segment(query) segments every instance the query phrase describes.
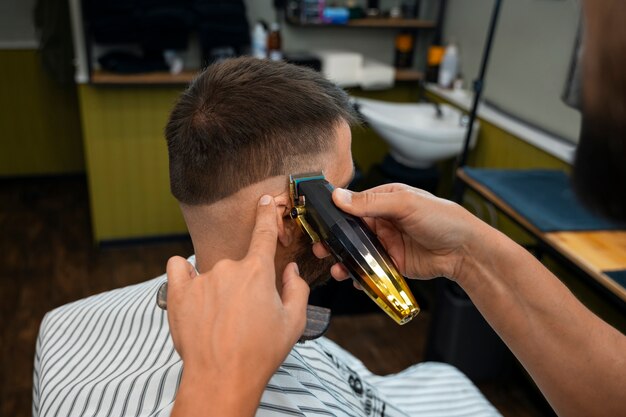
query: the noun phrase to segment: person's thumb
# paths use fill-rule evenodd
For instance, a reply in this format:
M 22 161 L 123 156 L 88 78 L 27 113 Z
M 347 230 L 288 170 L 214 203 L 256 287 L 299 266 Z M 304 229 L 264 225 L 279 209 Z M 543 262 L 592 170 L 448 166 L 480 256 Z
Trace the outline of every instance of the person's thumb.
M 393 218 L 398 215 L 398 203 L 392 193 L 370 192 L 372 191 L 354 192 L 340 188 L 336 188 L 333 193 L 333 200 L 338 207 L 342 210 L 358 217 L 372 217 Z
M 299 275 L 299 271 L 296 263 L 291 263 L 285 268 L 282 279 L 282 288 L 281 297 L 284 308 L 287 314 L 287 318 L 295 342 L 303 333 L 306 323 L 306 318 L 307 304 L 310 290 L 309 286 Z
M 166 269 L 168 282 L 168 287 L 174 287 L 186 284 L 186 283 L 197 275 L 194 267 L 185 259 L 179 256 L 174 256 L 168 260 Z

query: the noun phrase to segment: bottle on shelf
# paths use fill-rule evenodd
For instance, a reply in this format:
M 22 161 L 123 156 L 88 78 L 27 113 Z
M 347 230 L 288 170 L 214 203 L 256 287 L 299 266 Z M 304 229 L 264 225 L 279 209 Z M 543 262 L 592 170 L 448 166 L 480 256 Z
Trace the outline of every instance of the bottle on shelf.
M 184 61 L 182 55 L 180 51 L 170 49 L 163 52 L 164 59 L 169 68 L 170 73 L 174 75 L 179 74 L 183 71 L 184 67 Z
M 459 72 L 459 57 L 458 48 L 454 42 L 451 42 L 445 50 L 439 73 L 438 84 L 443 88 L 452 88 L 453 84 L 457 77 Z
M 252 35 L 252 55 L 257 58 L 262 59 L 267 58 L 268 34 L 265 26 L 262 21 L 258 21 L 255 26 Z
M 283 59 L 282 46 L 280 30 L 279 24 L 275 22 L 270 25 L 270 31 L 267 42 L 267 51 L 269 59 L 272 60 L 278 61 Z
M 396 68 L 408 68 L 412 67 L 413 60 L 414 42 L 414 36 L 411 32 L 407 31 L 402 31 L 396 36 L 395 41 L 395 57 L 394 64 Z
M 438 82 L 440 67 L 445 51 L 445 47 L 438 45 L 431 45 L 428 50 L 427 62 L 426 77 L 426 81 L 430 83 L 436 83 Z

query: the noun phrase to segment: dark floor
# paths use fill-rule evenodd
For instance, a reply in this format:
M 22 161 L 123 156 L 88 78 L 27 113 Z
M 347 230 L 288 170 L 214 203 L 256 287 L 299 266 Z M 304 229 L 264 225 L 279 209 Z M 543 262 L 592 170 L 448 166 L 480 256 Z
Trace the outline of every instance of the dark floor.
M 189 256 L 193 250 L 190 241 L 184 239 L 108 246 L 97 248 L 93 244 L 90 228 L 87 188 L 84 176 L 48 179 L 0 180 L 0 354 L 0 416 L 24 417 L 30 415 L 32 362 L 39 323 L 46 312 L 68 302 L 107 290 L 136 283 L 163 274 L 166 260 L 173 255 Z M 328 335 L 354 353 L 376 373 L 384 374 L 398 371 L 422 359 L 428 318 L 426 313 L 405 327 L 389 326 L 387 318 L 379 314 L 368 314 L 355 317 L 341 316 L 335 318 Z M 528 390 L 513 382 L 484 384 L 479 387 L 505 416 L 537 416 L 542 414 L 529 399 Z

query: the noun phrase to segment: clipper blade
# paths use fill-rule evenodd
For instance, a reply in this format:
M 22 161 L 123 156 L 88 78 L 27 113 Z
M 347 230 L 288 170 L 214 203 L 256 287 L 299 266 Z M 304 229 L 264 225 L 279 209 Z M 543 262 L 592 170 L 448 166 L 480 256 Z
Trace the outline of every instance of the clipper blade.
M 418 305 L 402 275 L 398 272 L 384 248 L 376 236 L 361 219 L 339 210 L 332 201 L 333 186 L 325 180 L 323 173 L 290 175 L 290 194 L 293 206 L 291 216 L 311 238 L 313 242 L 322 241 L 337 261 L 343 263 L 354 280 L 359 283 L 370 298 L 398 324 L 406 324 L 419 313 Z
M 347 249 L 340 258 L 342 262 L 356 281 L 361 285 L 368 296 L 384 311 L 399 324 L 406 324 L 416 316 L 420 310 L 417 303 L 404 278 L 397 270 L 391 259 L 386 253 L 376 237 L 367 229 L 355 227 L 350 218 L 346 220 L 338 222 L 334 234 L 341 241 L 348 242 Z

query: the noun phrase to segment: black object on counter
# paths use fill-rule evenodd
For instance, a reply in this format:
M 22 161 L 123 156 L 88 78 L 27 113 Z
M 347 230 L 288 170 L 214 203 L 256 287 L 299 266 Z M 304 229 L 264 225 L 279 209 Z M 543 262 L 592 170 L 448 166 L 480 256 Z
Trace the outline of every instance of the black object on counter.
M 307 67 L 319 72 L 321 71 L 322 65 L 320 58 L 315 55 L 305 52 L 293 52 L 289 53 L 284 53 L 284 60 L 287 62 L 295 65 Z
M 108 71 L 123 74 L 129 74 L 150 72 L 157 71 L 167 71 L 168 67 L 164 59 L 162 54 L 148 55 L 139 55 L 123 51 L 110 51 L 97 59 L 102 68 Z
M 188 4 L 174 0 L 151 1 L 147 0 L 110 0 L 105 2 L 96 0 L 85 0 L 83 4 L 86 21 L 86 27 L 96 42 L 106 45 L 132 43 L 139 44 L 143 50 L 186 49 L 188 37 L 195 21 L 195 14 Z
M 127 0 L 83 0 L 83 8 L 86 32 L 89 39 L 103 45 L 139 45 L 141 53 L 123 56 L 118 54 L 102 57 L 109 69 L 121 68 L 120 72 L 135 72 L 135 68 L 144 66 L 146 71 L 155 65 L 155 57 L 162 54 L 165 50 L 183 50 L 187 48 L 190 34 L 196 32 L 201 45 L 204 65 L 226 56 L 242 55 L 248 51 L 250 43 L 250 36 L 244 0 Z
M 250 44 L 250 38 L 249 27 L 246 15 L 246 8 L 243 0 L 193 0 L 193 8 L 198 19 L 196 26 L 203 54 L 203 66 L 208 65 L 220 57 L 227 48 L 231 48 L 235 55 L 242 55 L 248 51 Z
M 401 7 L 402 13 L 402 17 L 406 19 L 415 19 L 419 16 L 421 0 L 407 0 L 402 3 Z

